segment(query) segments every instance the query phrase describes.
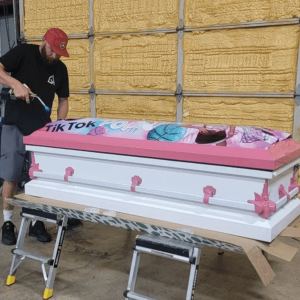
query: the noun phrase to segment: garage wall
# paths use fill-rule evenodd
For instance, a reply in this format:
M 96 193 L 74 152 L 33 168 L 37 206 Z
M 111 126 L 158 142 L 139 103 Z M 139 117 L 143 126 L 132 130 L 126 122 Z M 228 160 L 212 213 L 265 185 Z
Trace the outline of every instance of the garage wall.
M 68 67 L 72 94 L 70 101 L 70 116 L 86 116 L 114 118 L 160 120 L 206 123 L 262 126 L 294 133 L 296 139 L 300 136 L 298 116 L 300 113 L 294 95 L 297 83 L 298 64 L 300 0 L 221 0 L 217 1 L 205 0 L 115 0 L 68 0 L 63 2 L 55 0 L 50 2 L 45 0 L 25 0 L 20 2 L 23 12 L 22 28 L 26 42 L 40 42 L 43 35 L 48 28 L 60 27 L 71 37 L 68 47 L 71 57 L 62 59 Z

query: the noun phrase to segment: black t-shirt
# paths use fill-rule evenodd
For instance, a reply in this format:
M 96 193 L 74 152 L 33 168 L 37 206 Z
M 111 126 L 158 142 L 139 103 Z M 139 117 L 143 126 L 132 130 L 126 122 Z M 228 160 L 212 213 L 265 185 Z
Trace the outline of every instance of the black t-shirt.
M 65 98 L 69 97 L 69 90 L 68 73 L 67 68 L 64 63 L 60 61 L 54 65 L 47 65 L 43 62 L 38 45 L 26 44 L 20 44 L 1 57 L 0 60 L 4 67 L 6 72 L 11 72 L 11 76 L 28 86 L 33 93 L 37 94 L 48 107 L 52 108 L 55 92 L 60 98 Z M 34 98 L 28 105 L 25 100 L 6 101 L 5 116 L 3 120 L 3 124 L 8 125 L 16 125 L 24 135 L 28 135 L 36 130 L 41 128 L 51 121 L 49 113 L 46 112 L 43 106 L 38 99 Z

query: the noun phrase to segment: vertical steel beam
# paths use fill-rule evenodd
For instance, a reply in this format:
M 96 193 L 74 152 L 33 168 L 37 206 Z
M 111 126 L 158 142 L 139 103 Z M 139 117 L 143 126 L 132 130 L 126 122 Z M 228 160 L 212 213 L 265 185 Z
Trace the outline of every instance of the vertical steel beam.
M 96 101 L 97 95 L 94 93 L 90 93 L 91 101 L 90 99 L 91 103 L 90 101 L 91 111 L 91 116 L 92 118 L 96 118 L 97 116 Z
M 179 28 L 182 28 L 183 30 L 184 26 L 184 12 L 185 0 L 180 0 L 179 7 Z
M 177 69 L 177 87 L 176 91 L 177 105 L 176 122 L 182 122 L 182 114 L 183 106 L 182 95 L 183 75 L 183 30 L 179 30 L 178 33 L 178 50 Z
M 177 27 L 178 37 L 178 48 L 177 69 L 177 82 L 176 97 L 178 102 L 177 103 L 176 118 L 176 122 L 182 122 L 183 100 L 182 94 L 183 78 L 183 67 L 184 55 L 183 46 L 184 24 L 184 10 L 185 0 L 180 0 L 179 7 L 179 19 L 178 17 L 179 26 Z
M 178 123 L 182 123 L 183 121 L 183 105 L 184 97 L 181 95 L 176 95 L 176 98 L 178 102 L 177 104 L 176 117 L 176 122 Z
M 14 23 L 14 40 L 16 45 L 17 43 L 17 42 L 20 36 L 20 30 L 19 13 L 19 7 L 17 3 L 17 0 L 13 0 L 13 7 Z
M 94 82 L 94 47 L 95 43 L 94 36 L 90 36 L 90 80 L 91 86 L 89 92 L 91 96 L 91 100 L 90 104 L 91 112 L 90 110 L 91 116 L 91 117 L 95 118 L 96 116 L 96 98 Z
M 296 83 L 295 102 L 294 112 L 293 129 L 293 133 L 292 135 L 295 140 L 299 142 L 300 142 L 300 35 L 299 37 L 299 44 L 298 55 L 297 72 Z
M 94 11 L 93 7 L 94 3 L 94 0 L 89 0 L 89 29 L 91 29 L 91 27 L 94 28 Z
M 23 0 L 19 0 L 19 13 L 20 29 L 20 39 L 25 39 L 25 35 L 24 30 L 25 30 L 24 25 L 24 17 L 25 13 L 24 2 Z
M 90 102 L 90 106 L 91 112 L 90 110 L 91 117 L 95 118 L 97 114 L 96 111 L 96 98 L 94 82 L 94 48 L 95 42 L 94 21 L 94 0 L 90 0 L 89 3 L 89 35 L 88 33 L 90 40 L 90 79 L 91 87 L 89 91 L 91 99 Z

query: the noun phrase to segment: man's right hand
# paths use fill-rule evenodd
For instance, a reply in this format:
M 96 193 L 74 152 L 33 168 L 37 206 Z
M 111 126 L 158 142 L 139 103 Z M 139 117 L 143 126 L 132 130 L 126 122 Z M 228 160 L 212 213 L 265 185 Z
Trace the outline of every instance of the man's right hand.
M 13 86 L 14 95 L 18 98 L 25 100 L 28 105 L 30 102 L 30 89 L 26 87 L 22 84 L 19 82 Z
M 30 103 L 29 92 L 30 94 L 30 89 L 24 86 L 21 82 L 7 74 L 4 67 L 2 63 L 0 61 L 0 83 L 1 83 L 8 86 L 9 87 L 13 88 L 15 96 L 18 98 L 25 100 L 28 104 Z

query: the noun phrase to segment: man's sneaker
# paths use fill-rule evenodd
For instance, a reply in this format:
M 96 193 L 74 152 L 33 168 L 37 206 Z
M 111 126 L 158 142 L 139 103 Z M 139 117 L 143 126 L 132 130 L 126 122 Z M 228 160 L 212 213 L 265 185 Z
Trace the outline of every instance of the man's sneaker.
M 2 236 L 1 243 L 5 245 L 15 245 L 16 243 L 15 226 L 11 221 L 5 221 L 2 227 Z
M 82 224 L 81 220 L 73 218 L 68 218 L 67 225 L 70 227 L 76 227 Z
M 36 237 L 38 241 L 43 242 L 50 242 L 51 240 L 51 235 L 46 231 L 44 223 L 41 221 L 36 221 L 34 225 L 32 227 L 32 222 L 30 222 L 29 231 L 29 236 Z

